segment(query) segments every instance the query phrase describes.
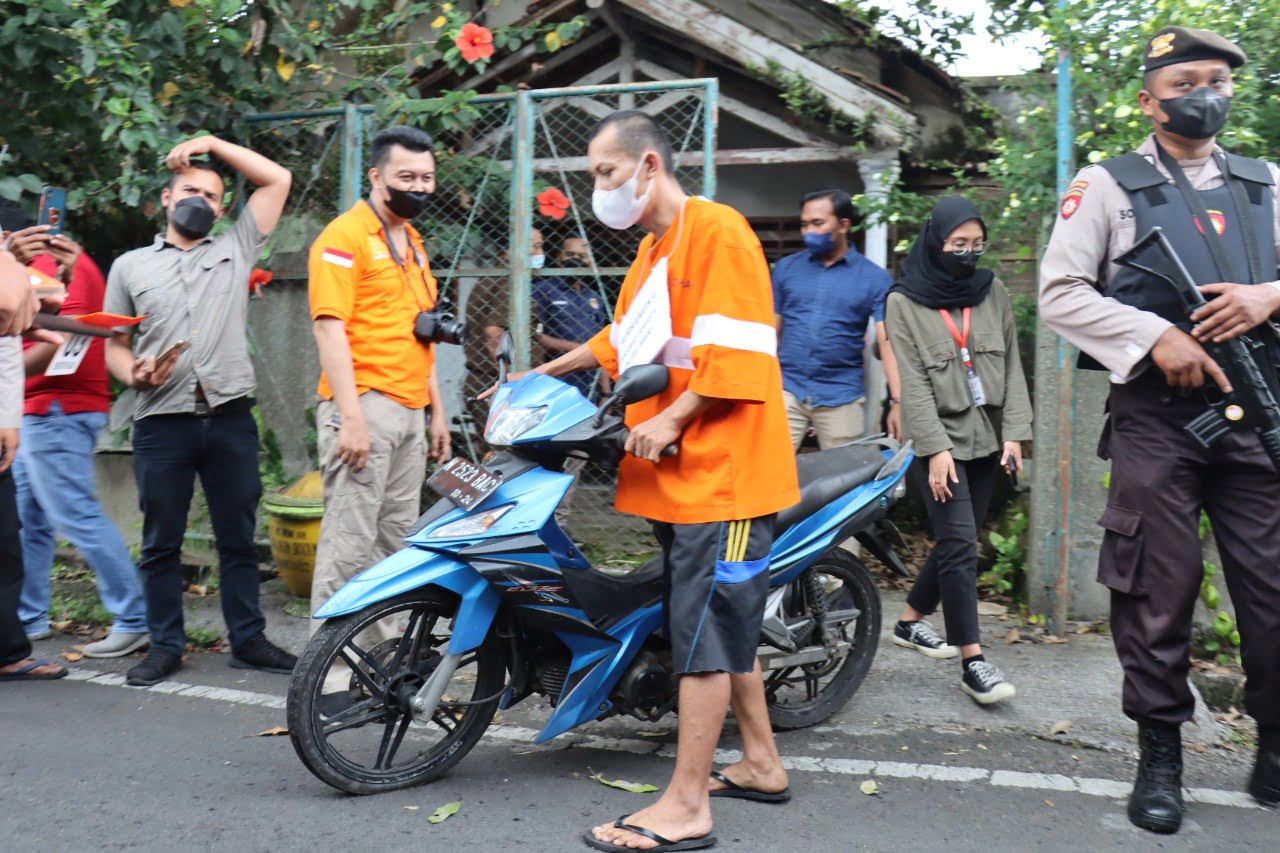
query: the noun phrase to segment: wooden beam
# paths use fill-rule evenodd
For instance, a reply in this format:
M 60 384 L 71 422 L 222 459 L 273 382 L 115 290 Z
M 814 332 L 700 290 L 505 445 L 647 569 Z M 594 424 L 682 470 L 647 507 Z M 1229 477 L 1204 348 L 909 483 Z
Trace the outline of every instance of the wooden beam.
M 766 67 L 771 60 L 788 71 L 802 75 L 816 91 L 827 97 L 833 106 L 856 117 L 872 115 L 882 119 L 870 131 L 878 143 L 894 147 L 903 147 L 918 126 L 915 116 L 898 104 L 878 93 L 854 82 L 796 51 L 694 0 L 618 0 L 622 4 L 678 33 L 746 67 Z
M 719 98 L 719 108 L 746 122 L 781 138 L 806 147 L 830 147 L 830 141 L 796 126 L 775 115 L 748 105 L 736 99 L 726 96 L 722 91 Z M 637 69 L 655 81 L 664 81 L 684 79 L 683 75 L 647 60 L 640 60 L 637 64 Z
M 715 153 L 716 166 L 740 166 L 809 164 L 857 163 L 861 155 L 856 149 L 831 146 L 824 147 L 776 148 L 721 150 Z M 533 161 L 533 170 L 544 173 L 567 172 L 586 172 L 588 165 L 587 159 L 584 155 L 555 158 L 538 158 Z M 703 165 L 703 154 L 699 152 L 687 152 L 676 155 L 676 167 L 697 167 Z M 509 169 L 509 163 L 502 160 L 499 165 Z

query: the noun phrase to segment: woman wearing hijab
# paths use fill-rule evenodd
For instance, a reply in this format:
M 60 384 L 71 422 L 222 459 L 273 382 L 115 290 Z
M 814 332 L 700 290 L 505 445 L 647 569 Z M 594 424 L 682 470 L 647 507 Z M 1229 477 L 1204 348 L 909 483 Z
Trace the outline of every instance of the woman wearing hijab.
M 976 260 L 988 248 L 986 227 L 976 207 L 965 198 L 947 197 L 938 202 L 908 255 L 903 276 L 890 290 L 886 310 L 887 331 L 900 368 L 904 438 L 913 439 L 916 457 L 911 473 L 922 493 L 937 541 L 914 585 L 894 634 L 895 643 L 935 658 L 963 657 L 962 689 L 981 705 L 1012 698 L 1016 690 L 982 654 L 977 617 L 977 542 L 996 479 L 1021 470 L 1022 442 L 1032 438 L 1032 411 L 1021 363 L 1011 300 L 1003 284 L 990 271 L 977 268 Z M 924 618 L 943 605 L 947 640 L 945 644 Z

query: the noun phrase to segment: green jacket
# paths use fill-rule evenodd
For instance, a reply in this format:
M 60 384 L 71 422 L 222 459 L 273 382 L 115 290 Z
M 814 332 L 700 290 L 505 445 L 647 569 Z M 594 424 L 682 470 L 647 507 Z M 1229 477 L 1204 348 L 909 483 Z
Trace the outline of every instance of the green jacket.
M 899 293 L 888 294 L 885 323 L 901 376 L 902 422 L 905 437 L 914 440 L 915 453 L 923 458 L 949 449 L 956 460 L 973 460 L 1001 451 L 1003 441 L 1029 441 L 1032 437 L 1032 409 L 1022 367 L 1011 300 L 1005 287 L 997 278 L 983 302 L 971 309 L 968 349 L 988 402 L 982 406 L 975 406 L 958 344 L 938 310 L 928 308 Z M 959 308 L 950 312 L 957 329 L 964 329 Z

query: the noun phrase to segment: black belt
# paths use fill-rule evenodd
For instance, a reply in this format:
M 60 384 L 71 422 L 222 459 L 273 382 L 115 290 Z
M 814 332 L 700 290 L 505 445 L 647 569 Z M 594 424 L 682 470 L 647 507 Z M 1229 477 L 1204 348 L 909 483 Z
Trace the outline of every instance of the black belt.
M 210 405 L 202 393 L 197 392 L 192 414 L 198 417 L 209 417 L 250 411 L 255 404 L 255 399 L 251 396 L 239 397 L 215 406 Z

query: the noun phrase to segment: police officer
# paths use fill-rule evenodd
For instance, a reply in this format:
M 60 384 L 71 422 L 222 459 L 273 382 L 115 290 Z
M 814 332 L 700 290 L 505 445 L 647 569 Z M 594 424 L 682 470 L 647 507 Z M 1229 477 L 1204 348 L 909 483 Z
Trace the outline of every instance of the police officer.
M 1144 86 L 1137 99 L 1142 112 L 1152 120 L 1153 133 L 1135 152 L 1083 169 L 1063 197 L 1041 272 L 1040 311 L 1046 323 L 1085 352 L 1080 366 L 1111 371 L 1110 419 L 1104 430 L 1099 454 L 1113 465 L 1097 579 L 1112 590 L 1112 634 L 1124 672 L 1124 712 L 1139 723 L 1141 758 L 1128 813 L 1133 824 L 1157 832 L 1175 832 L 1182 820 L 1180 724 L 1193 717 L 1193 697 L 1187 682 L 1192 614 L 1203 574 L 1197 520 L 1202 507 L 1212 521 L 1240 628 L 1248 710 L 1260 726 L 1260 743 L 1249 791 L 1262 804 L 1280 802 L 1280 502 L 1274 500 L 1280 478 L 1251 430 L 1234 431 L 1206 451 L 1184 432 L 1183 426 L 1204 410 L 1204 399 L 1191 391 L 1211 382 L 1227 390 L 1228 380 L 1201 343 L 1227 340 L 1280 315 L 1277 257 L 1280 234 L 1276 213 L 1280 169 L 1225 152 L 1214 142 L 1225 123 L 1232 93 L 1232 70 L 1246 63 L 1244 52 L 1214 32 L 1166 26 L 1143 47 Z M 1117 266 L 1115 260 L 1153 226 L 1161 226 L 1210 302 L 1188 321 L 1167 284 Z

